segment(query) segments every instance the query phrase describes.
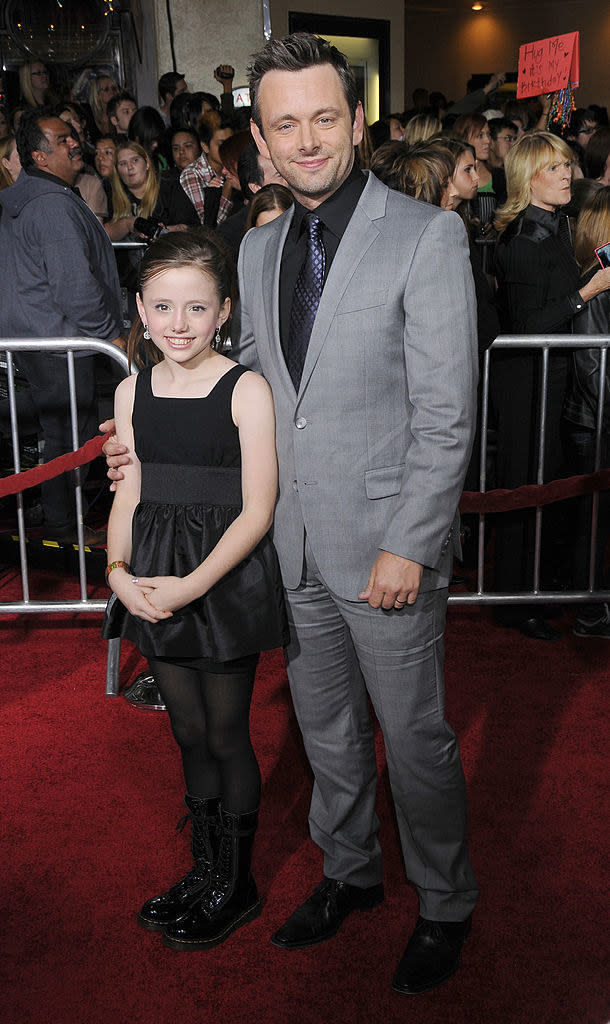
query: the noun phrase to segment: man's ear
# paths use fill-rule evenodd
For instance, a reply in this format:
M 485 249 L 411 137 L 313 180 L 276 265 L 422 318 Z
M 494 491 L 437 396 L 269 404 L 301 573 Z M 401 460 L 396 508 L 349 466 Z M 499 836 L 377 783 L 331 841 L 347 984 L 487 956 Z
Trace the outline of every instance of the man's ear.
M 31 154 L 33 159 L 38 167 L 43 168 L 47 166 L 47 155 L 44 151 L 38 150 L 33 150 Z
M 364 130 L 364 113 L 362 103 L 359 101 L 355 113 L 352 132 L 353 136 L 353 145 L 356 146 L 362 141 Z
M 271 160 L 270 153 L 262 133 L 256 124 L 251 118 L 250 125 L 251 131 L 256 145 L 261 155 L 267 159 Z
M 257 193 L 262 187 L 262 186 L 255 182 L 248 182 L 248 187 L 250 191 L 253 195 Z

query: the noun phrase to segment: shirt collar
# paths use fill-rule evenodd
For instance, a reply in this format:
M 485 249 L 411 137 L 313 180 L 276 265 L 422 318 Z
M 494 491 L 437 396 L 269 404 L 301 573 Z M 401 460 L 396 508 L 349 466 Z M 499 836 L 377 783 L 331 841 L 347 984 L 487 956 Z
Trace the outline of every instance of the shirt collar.
M 26 173 L 30 176 L 40 178 L 47 181 L 50 180 L 56 184 L 69 189 L 77 195 L 80 196 L 78 189 L 74 186 L 69 185 L 65 180 L 49 172 L 43 171 L 36 168 L 26 169 Z
M 317 215 L 327 229 L 331 231 L 337 238 L 341 239 L 352 216 L 366 183 L 366 178 L 355 160 L 349 175 L 334 193 L 313 211 L 307 209 L 295 200 L 291 231 L 296 239 L 302 230 L 303 220 L 306 214 L 313 212 Z
M 526 218 L 542 225 L 548 229 L 552 234 L 558 234 L 561 222 L 562 215 L 560 210 L 549 211 L 533 205 L 529 205 L 524 213 Z

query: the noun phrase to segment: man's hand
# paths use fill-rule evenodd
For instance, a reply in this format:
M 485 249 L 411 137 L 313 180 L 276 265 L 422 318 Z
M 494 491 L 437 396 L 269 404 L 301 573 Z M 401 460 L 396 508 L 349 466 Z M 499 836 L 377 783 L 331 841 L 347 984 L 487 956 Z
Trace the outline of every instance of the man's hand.
M 488 94 L 503 85 L 506 79 L 506 72 L 500 72 L 492 75 L 489 80 L 483 88 L 483 91 Z
M 214 77 L 216 81 L 223 85 L 223 92 L 231 92 L 234 75 L 234 68 L 228 64 L 221 64 L 214 70 Z
M 119 444 L 114 433 L 115 429 L 115 420 L 108 420 L 99 425 L 100 432 L 109 435 L 102 448 L 104 454 L 109 468 L 107 475 L 112 482 L 110 488 L 111 492 L 116 490 L 116 481 L 123 479 L 123 474 L 120 469 L 121 466 L 130 464 L 129 450 L 126 446 Z
M 417 597 L 423 572 L 423 565 L 386 551 L 382 551 L 373 565 L 366 588 L 358 595 L 359 600 L 367 601 L 372 608 L 382 608 L 386 610 L 403 608 L 407 604 L 414 604 Z
M 153 607 L 161 612 L 170 613 L 185 606 L 192 598 L 185 580 L 179 577 L 168 576 L 150 578 L 138 577 L 134 582 L 134 587 L 141 590 L 146 594 L 147 600 Z

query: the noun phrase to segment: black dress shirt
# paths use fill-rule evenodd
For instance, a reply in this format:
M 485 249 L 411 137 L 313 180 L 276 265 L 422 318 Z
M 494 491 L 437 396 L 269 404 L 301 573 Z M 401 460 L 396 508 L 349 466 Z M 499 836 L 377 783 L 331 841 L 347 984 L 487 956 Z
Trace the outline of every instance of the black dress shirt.
M 342 238 L 366 184 L 366 177 L 355 163 L 349 175 L 338 189 L 327 199 L 316 208 L 315 212 L 322 222 L 322 239 L 326 255 L 325 282 Z M 293 219 L 285 241 L 281 262 L 279 296 L 280 333 L 283 352 L 289 339 L 290 315 L 295 284 L 305 258 L 307 244 L 303 221 L 305 216 L 309 211 L 295 200 Z

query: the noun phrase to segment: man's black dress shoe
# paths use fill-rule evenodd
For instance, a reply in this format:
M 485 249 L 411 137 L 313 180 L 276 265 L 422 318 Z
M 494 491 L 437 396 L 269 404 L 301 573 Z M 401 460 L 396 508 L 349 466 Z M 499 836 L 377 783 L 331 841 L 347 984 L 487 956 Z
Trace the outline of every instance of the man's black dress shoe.
M 312 894 L 291 916 L 287 921 L 270 939 L 273 944 L 284 949 L 296 949 L 311 946 L 322 942 L 336 935 L 346 917 L 354 910 L 365 911 L 372 909 L 384 900 L 383 883 L 367 888 L 363 888 L 341 881 L 325 877 Z
M 521 621 L 519 625 L 520 632 L 525 636 L 529 638 L 553 642 L 561 639 L 561 633 L 555 629 L 543 618 L 535 616 Z
M 407 994 L 415 994 L 432 989 L 449 979 L 457 972 L 460 964 L 461 949 L 471 930 L 471 916 L 462 922 L 436 922 L 419 917 L 415 928 L 393 978 L 392 987 L 395 991 Z

